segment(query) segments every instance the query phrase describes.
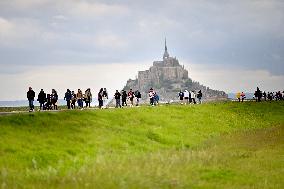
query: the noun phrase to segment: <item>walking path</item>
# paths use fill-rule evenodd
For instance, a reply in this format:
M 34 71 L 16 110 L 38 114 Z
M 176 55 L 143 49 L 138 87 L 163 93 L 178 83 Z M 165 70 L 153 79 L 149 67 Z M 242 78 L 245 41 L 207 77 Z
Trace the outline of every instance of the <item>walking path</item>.
M 0 116 L 10 115 L 21 114 L 31 114 L 37 112 L 54 112 L 69 111 L 74 111 L 74 109 L 63 109 L 61 110 L 47 110 L 35 111 L 31 112 L 27 111 L 18 111 L 4 112 L 0 112 Z M 88 110 L 99 110 L 99 108 L 98 108 L 92 107 L 94 108 L 87 108 L 79 109 L 75 109 L 75 111 L 78 110 L 83 110 L 81 111 Z M 115 109 L 115 107 L 109 107 L 107 108 L 102 108 L 105 109 Z M 138 108 L 141 106 L 134 106 L 132 107 Z M 126 107 L 129 108 L 131 107 Z

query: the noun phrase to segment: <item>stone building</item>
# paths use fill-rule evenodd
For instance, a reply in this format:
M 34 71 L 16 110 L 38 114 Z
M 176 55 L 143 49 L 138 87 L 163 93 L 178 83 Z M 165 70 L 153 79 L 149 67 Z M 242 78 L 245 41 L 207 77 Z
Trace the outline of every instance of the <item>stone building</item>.
M 165 39 L 165 48 L 162 61 L 154 61 L 152 66 L 147 70 L 138 72 L 138 78 L 134 80 L 130 79 L 128 80 L 126 85 L 123 89 L 128 90 L 131 88 L 134 90 L 139 90 L 142 94 L 142 99 L 147 99 L 147 95 L 150 88 L 154 88 L 155 91 L 157 91 L 162 101 L 168 101 L 177 99 L 177 93 L 181 90 L 195 90 L 193 91 L 201 90 L 207 100 L 212 99 L 226 99 L 227 95 L 222 91 L 213 90 L 201 85 L 197 82 L 193 81 L 188 76 L 188 71 L 179 63 L 178 59 L 169 55 L 167 45 Z

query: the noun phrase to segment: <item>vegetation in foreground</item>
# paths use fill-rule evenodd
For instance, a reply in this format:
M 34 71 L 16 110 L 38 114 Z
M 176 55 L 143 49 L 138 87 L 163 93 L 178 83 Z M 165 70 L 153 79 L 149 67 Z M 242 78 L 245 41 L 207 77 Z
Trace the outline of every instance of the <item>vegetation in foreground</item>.
M 38 112 L 30 114 L 19 114 L 0 117 L 0 183 L 2 188 L 284 188 L 284 166 L 283 162 L 284 150 L 284 102 L 260 103 L 251 102 L 241 103 L 228 102 L 188 106 L 171 105 L 167 106 L 101 110 L 51 112 Z

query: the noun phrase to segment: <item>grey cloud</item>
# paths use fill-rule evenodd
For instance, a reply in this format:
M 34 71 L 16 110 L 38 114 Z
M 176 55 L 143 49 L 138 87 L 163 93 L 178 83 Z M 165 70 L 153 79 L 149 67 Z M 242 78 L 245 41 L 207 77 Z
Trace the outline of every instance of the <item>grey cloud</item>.
M 17 0 L 0 2 L 0 17 L 15 24 L 21 31 L 17 31 L 15 39 L 2 38 L 0 29 L 0 50 L 1 64 L 24 64 L 28 65 L 45 64 L 63 64 L 83 62 L 99 63 L 131 61 L 140 61 L 159 58 L 163 50 L 163 38 L 167 36 L 169 49 L 172 55 L 182 59 L 187 59 L 202 64 L 211 64 L 236 65 L 250 69 L 265 69 L 275 74 L 284 74 L 283 56 L 284 52 L 284 2 L 275 0 L 267 1 L 225 1 L 221 0 L 205 1 L 191 1 L 187 0 L 171 1 L 134 1 L 130 0 L 108 1 L 87 1 L 79 6 L 78 10 L 74 9 L 79 1 L 50 0 L 38 2 L 30 0 L 26 0 L 26 4 Z M 28 30 L 23 30 L 19 18 L 23 18 L 27 21 L 32 20 Z M 34 35 L 29 35 L 31 30 Z M 10 47 L 6 46 L 10 41 Z M 80 14 L 80 10 L 85 11 Z

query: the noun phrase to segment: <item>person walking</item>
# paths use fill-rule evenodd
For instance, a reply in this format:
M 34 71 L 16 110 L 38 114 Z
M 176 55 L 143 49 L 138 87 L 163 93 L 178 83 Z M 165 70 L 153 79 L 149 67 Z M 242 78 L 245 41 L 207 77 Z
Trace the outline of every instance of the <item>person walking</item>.
M 139 102 L 141 98 L 141 94 L 139 90 L 136 90 L 134 93 L 136 100 L 136 106 L 139 106 Z
M 178 94 L 179 99 L 181 104 L 183 104 L 184 94 L 180 89 L 180 92 Z
M 68 88 L 66 94 L 65 92 L 64 100 L 66 100 L 68 110 L 69 109 L 71 109 L 71 103 L 72 95 L 70 90 Z
M 153 106 L 154 106 L 154 99 L 155 93 L 153 89 L 154 88 L 150 88 L 148 95 L 150 100 L 150 105 Z
M 192 103 L 196 104 L 196 99 L 195 101 L 196 96 L 195 91 L 191 91 L 191 99 Z
M 54 89 L 52 89 L 51 99 L 52 107 L 53 105 L 53 110 L 58 110 L 57 102 L 58 100 L 58 95 L 56 90 Z
M 236 97 L 240 103 L 241 100 L 241 93 L 239 92 L 236 93 Z
M 79 107 L 82 109 L 83 107 L 83 94 L 81 90 L 82 89 L 78 89 L 78 91 L 76 95 L 77 102 Z
M 106 108 L 107 108 L 107 107 L 108 93 L 106 88 L 104 88 L 103 91 L 102 95 L 103 101 L 103 107 Z
M 120 100 L 121 96 L 121 95 L 117 89 L 114 96 L 115 97 L 116 103 L 116 108 L 120 107 L 121 108 Z
M 265 91 L 263 93 L 264 101 L 266 101 L 267 97 L 267 95 Z
M 44 104 L 46 101 L 46 94 L 42 88 L 39 94 L 38 93 L 38 97 L 37 101 L 39 102 L 40 106 L 40 110 L 44 110 L 45 108 L 44 109 Z
M 202 93 L 200 89 L 199 92 L 197 94 L 198 103 L 201 104 Z
M 50 94 L 47 94 L 46 102 L 44 108 L 46 110 L 51 110 L 52 109 L 51 96 Z
M 71 93 L 71 108 L 74 109 L 75 109 L 76 105 L 76 101 L 77 101 L 75 92 L 73 90 Z
M 131 88 L 128 93 L 128 99 L 129 99 L 131 104 L 130 107 L 133 107 L 134 103 L 133 104 L 134 97 L 134 93 Z
M 122 107 L 127 106 L 127 94 L 125 90 L 122 90 L 122 106 L 124 106 Z
M 184 94 L 184 100 L 185 106 L 188 102 L 189 104 L 189 94 L 188 90 L 185 89 Z
M 256 98 L 256 101 L 259 102 L 260 102 L 262 97 L 262 93 L 259 88 L 258 86 L 257 89 L 254 94 Z
M 92 96 L 91 89 L 89 88 L 85 91 L 84 100 L 85 98 L 86 107 L 89 107 L 90 109 L 90 105 L 92 101 Z
M 241 102 L 243 102 L 246 97 L 245 93 L 243 92 L 242 91 L 240 95 L 241 99 Z
M 158 92 L 154 92 L 154 103 L 155 107 L 157 105 L 159 105 L 159 100 L 160 98 L 158 94 L 156 93 Z
M 33 91 L 32 87 L 29 87 L 29 89 L 27 93 L 27 98 L 29 102 L 29 106 L 30 110 L 29 109 L 30 112 L 34 111 L 34 105 L 33 104 L 35 96 L 35 92 Z
M 99 107 L 100 109 L 103 108 L 103 89 L 102 87 L 99 91 L 98 96 Z

